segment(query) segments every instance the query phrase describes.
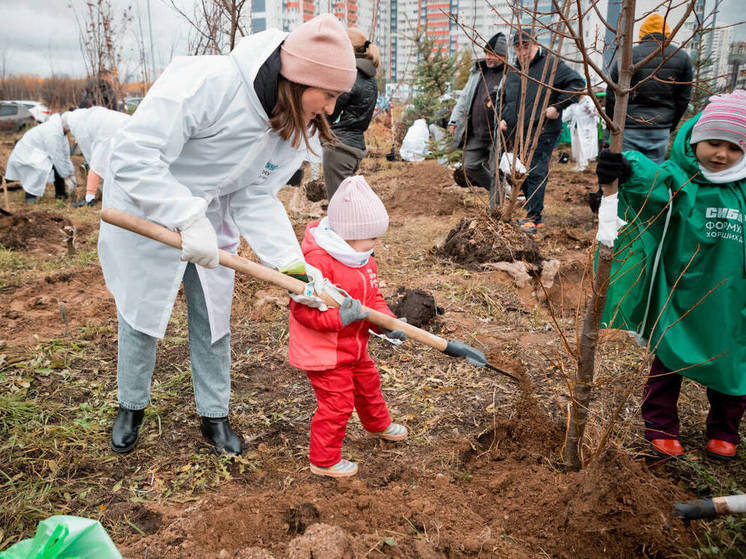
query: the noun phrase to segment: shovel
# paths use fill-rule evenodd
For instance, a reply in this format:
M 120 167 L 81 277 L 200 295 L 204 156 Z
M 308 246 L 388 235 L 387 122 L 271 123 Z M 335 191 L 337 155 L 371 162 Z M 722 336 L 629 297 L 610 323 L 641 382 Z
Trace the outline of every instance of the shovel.
M 434 348 L 452 357 L 464 357 L 469 362 L 480 367 L 485 366 L 516 381 L 520 380 L 517 376 L 488 362 L 484 353 L 458 340 L 448 341 L 440 337 L 390 316 L 370 308 L 363 306 L 361 311 L 369 313 L 366 320 L 388 330 L 400 330 L 405 332 L 408 338 Z M 246 273 L 258 279 L 275 285 L 297 294 L 304 294 L 305 282 L 221 249 L 218 254 L 220 264 L 236 271 Z M 101 219 L 105 222 L 122 228 L 160 242 L 177 249 L 181 249 L 181 238 L 179 234 L 153 222 L 110 208 L 101 211 Z M 339 307 L 338 302 L 326 292 L 319 295 L 329 307 Z

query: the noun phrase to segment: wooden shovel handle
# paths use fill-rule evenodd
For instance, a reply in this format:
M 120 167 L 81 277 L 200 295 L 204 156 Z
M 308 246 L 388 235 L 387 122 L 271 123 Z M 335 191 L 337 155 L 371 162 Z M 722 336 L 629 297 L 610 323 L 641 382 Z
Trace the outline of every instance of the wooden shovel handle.
M 160 242 L 177 249 L 181 249 L 181 237 L 179 233 L 168 229 L 158 224 L 113 208 L 106 208 L 101 211 L 101 219 L 105 222 Z M 306 286 L 302 281 L 237 255 L 219 249 L 219 260 L 220 264 L 236 271 L 246 273 L 258 279 L 275 285 L 296 294 L 302 294 Z M 401 330 L 405 332 L 409 339 L 419 342 L 444 352 L 448 343 L 445 339 L 390 316 L 363 305 L 362 310 L 369 313 L 367 320 L 372 323 L 389 330 Z M 325 293 L 320 296 L 329 307 L 335 308 L 339 306 L 337 302 Z

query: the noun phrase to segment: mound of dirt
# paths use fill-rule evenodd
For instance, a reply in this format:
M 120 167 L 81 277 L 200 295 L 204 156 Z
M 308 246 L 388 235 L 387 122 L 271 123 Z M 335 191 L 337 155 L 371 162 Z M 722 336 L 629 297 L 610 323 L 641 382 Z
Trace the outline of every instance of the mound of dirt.
M 320 179 L 316 179 L 318 180 L 313 180 L 306 183 L 305 188 L 306 197 L 309 201 L 314 202 L 325 200 L 327 194 L 325 186 L 324 181 Z
M 243 557 L 241 550 L 252 550 L 252 558 L 264 548 L 268 557 L 285 557 L 343 559 L 363 556 L 375 548 L 381 555 L 405 558 L 488 557 L 526 558 L 542 556 L 575 559 L 670 556 L 691 541 L 683 524 L 674 517 L 670 504 L 684 495 L 670 480 L 652 475 L 643 465 L 616 451 L 608 452 L 579 472 L 566 472 L 554 462 L 563 441 L 563 424 L 549 418 L 530 392 L 525 392 L 516 407 L 517 412 L 512 418 L 497 418 L 495 427 L 464 447 L 469 450 L 461 454 L 460 477 L 436 471 L 423 481 L 420 464 L 401 465 L 396 476 L 382 487 L 365 479 L 335 480 L 308 480 L 298 475 L 292 485 L 279 492 L 256 486 L 237 487 L 230 497 L 209 495 L 199 503 L 175 514 L 157 534 L 137 538 L 120 548 L 126 556 L 215 558 L 214 549 L 225 549 L 219 557 Z
M 4 215 L 0 216 L 0 245 L 13 250 L 31 250 L 38 248 L 65 247 L 66 234 L 62 231 L 64 227 L 73 225 L 69 219 L 59 214 L 41 211 L 33 211 L 27 212 L 21 211 L 9 216 Z
M 442 314 L 443 310 L 438 307 L 432 294 L 420 289 L 406 289 L 400 286 L 393 297 L 387 300 L 388 305 L 397 317 L 406 317 L 408 323 L 417 327 L 424 327 L 436 318 L 437 314 Z
M 480 269 L 480 265 L 487 262 L 503 262 L 524 261 L 539 266 L 542 259 L 537 245 L 533 238 L 522 231 L 514 224 L 496 220 L 486 215 L 475 218 L 464 218 L 451 230 L 443 243 L 434 250 L 437 255 L 474 269 Z
M 376 186 L 390 186 L 392 193 L 389 198 L 383 201 L 390 213 L 394 212 L 406 215 L 450 215 L 464 207 L 463 193 L 457 189 L 444 188 L 454 185 L 451 171 L 435 161 L 424 161 L 417 163 L 410 163 L 401 167 L 395 176 L 380 178 L 376 181 Z

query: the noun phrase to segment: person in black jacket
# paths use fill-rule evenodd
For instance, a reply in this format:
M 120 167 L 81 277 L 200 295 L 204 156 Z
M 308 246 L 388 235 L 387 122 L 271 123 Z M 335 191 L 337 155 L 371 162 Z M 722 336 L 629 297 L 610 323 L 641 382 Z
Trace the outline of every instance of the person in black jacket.
M 468 80 L 461 93 L 449 119 L 449 131 L 453 138 L 451 149 L 463 148 L 463 167 L 469 183 L 489 189 L 494 181 L 494 174 L 490 164 L 494 156 L 494 127 L 496 111 L 495 104 L 499 102 L 499 89 L 503 79 L 505 58 L 507 51 L 507 41 L 503 33 L 496 33 L 484 46 L 484 59 L 475 62 Z
M 379 61 L 379 50 L 359 28 L 352 27 L 347 29 L 347 34 L 353 46 L 356 58 L 357 74 L 355 83 L 350 93 L 344 93 L 338 98 L 334 112 L 329 118 L 332 130 L 337 138 L 337 143 L 323 145 L 323 172 L 328 201 L 330 200 L 342 181 L 357 172 L 360 162 L 367 152 L 364 137 L 373 115 L 378 96 L 376 77 Z
M 95 106 L 101 106 L 114 111 L 119 110 L 118 103 L 114 87 L 116 82 L 114 74 L 112 71 L 104 69 L 99 74 L 98 79 L 91 79 L 88 83 L 82 97 L 78 108 L 89 108 Z
M 633 86 L 656 72 L 655 76 L 649 79 L 630 94 L 625 123 L 623 150 L 633 150 L 641 152 L 656 163 L 660 164 L 664 162 L 671 132 L 675 130 L 686 110 L 691 96 L 693 73 L 691 60 L 685 51 L 671 45 L 664 48 L 664 56 L 659 52 L 632 76 L 631 85 Z M 660 51 L 662 43 L 670 31 L 662 16 L 658 14 L 652 14 L 643 21 L 639 33 L 640 43 L 633 48 L 633 64 L 636 64 L 654 52 Z M 605 112 L 613 117 L 615 98 L 612 90 L 607 88 Z M 618 82 L 618 68 L 615 62 L 611 70 L 611 77 L 614 82 Z
M 538 142 L 530 162 L 523 162 L 530 172 L 521 187 L 526 199 L 527 218 L 520 220 L 522 228 L 530 234 L 535 234 L 543 224 L 542 211 L 550 157 L 562 130 L 561 114 L 564 108 L 577 101 L 577 94 L 573 93 L 584 89 L 585 83 L 582 77 L 562 61 L 558 60 L 551 89 L 545 85 L 540 85 L 541 79 L 548 80 L 554 64 L 554 57 L 541 49 L 534 36 L 525 31 L 517 31 L 513 38 L 513 45 L 517 55 L 516 68 L 527 74 L 525 97 L 521 95 L 521 72 L 508 70 L 502 96 L 502 119 L 500 126 L 505 134 L 507 148 L 511 146 L 515 149 L 516 133 L 522 126 L 524 142 L 529 141 L 535 136 L 541 115 L 539 110 L 533 111 L 536 97 L 540 96 L 538 106 L 540 110 L 545 98 L 549 97 L 542 128 L 539 132 Z M 518 122 L 521 104 L 525 107 L 522 122 Z

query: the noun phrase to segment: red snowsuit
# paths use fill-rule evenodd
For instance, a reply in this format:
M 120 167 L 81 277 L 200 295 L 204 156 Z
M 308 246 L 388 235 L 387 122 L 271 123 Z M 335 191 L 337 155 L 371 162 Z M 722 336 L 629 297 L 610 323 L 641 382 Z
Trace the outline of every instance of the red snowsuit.
M 362 319 L 343 327 L 338 309 L 329 309 L 325 312 L 291 301 L 289 327 L 289 363 L 305 371 L 316 393 L 317 408 L 311 421 L 310 461 L 318 467 L 330 467 L 341 460 L 341 449 L 348 421 L 355 408 L 364 428 L 370 432 L 381 432 L 392 422 L 380 388 L 380 378 L 374 362 L 367 352 L 368 330 L 374 325 Z M 366 306 L 394 317 L 378 289 L 377 266 L 372 256 L 362 268 L 351 268 L 336 260 L 317 244 L 310 230 L 318 225 L 318 221 L 308 224 L 301 246 L 306 262 L 319 269 L 326 278 Z

